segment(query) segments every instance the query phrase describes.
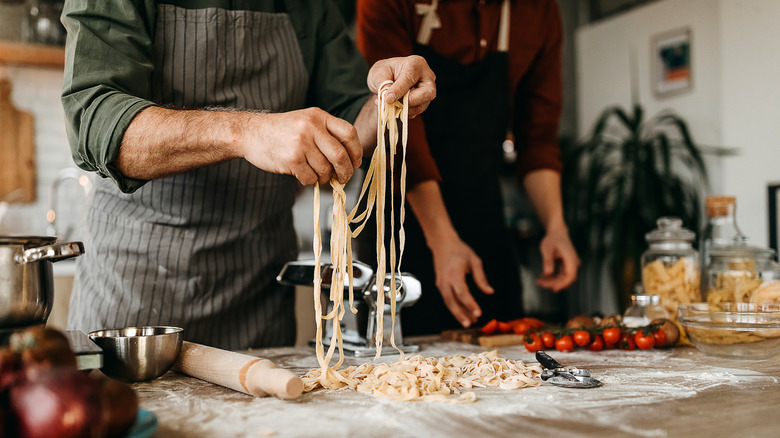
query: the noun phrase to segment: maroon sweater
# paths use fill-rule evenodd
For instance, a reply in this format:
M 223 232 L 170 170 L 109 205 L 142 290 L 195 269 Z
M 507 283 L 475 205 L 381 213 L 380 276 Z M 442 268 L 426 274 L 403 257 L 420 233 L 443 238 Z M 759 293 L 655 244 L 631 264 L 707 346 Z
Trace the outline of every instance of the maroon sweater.
M 562 166 L 557 136 L 562 103 L 561 61 L 562 25 L 557 0 L 512 0 L 509 45 L 509 80 L 511 88 L 513 109 L 512 119 L 514 140 L 518 155 L 518 173 L 521 178 L 530 171 L 541 169 L 552 169 L 560 172 Z M 442 55 L 465 65 L 482 59 L 497 47 L 501 0 L 439 0 L 437 11 L 442 27 L 433 31 L 429 46 Z M 411 55 L 423 17 L 415 12 L 415 3 L 430 4 L 432 0 L 357 0 L 357 44 L 370 64 L 384 58 Z M 409 123 L 409 146 L 407 150 L 408 182 L 410 187 L 423 181 L 441 179 L 427 142 L 422 117 L 417 117 Z M 478 107 L 466 110 L 479 111 Z

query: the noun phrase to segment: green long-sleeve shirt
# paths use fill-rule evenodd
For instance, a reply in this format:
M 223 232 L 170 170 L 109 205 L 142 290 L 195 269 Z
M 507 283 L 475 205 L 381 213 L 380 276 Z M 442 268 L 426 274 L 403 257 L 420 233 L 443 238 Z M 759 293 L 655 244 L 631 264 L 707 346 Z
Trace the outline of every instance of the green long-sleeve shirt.
M 151 101 L 151 88 L 154 65 L 154 31 L 158 3 L 167 3 L 190 9 L 211 8 L 265 12 L 277 12 L 276 4 L 282 3 L 290 16 L 309 77 L 306 107 L 319 107 L 338 117 L 353 122 L 370 93 L 366 85 L 367 65 L 348 36 L 343 20 L 332 2 L 320 0 L 162 0 L 67 0 L 65 4 L 62 20 L 68 32 L 62 101 L 67 119 L 67 133 L 74 161 L 79 167 L 113 179 L 123 192 L 133 192 L 147 182 L 122 175 L 115 165 L 124 132 L 135 116 L 146 107 L 161 103 Z

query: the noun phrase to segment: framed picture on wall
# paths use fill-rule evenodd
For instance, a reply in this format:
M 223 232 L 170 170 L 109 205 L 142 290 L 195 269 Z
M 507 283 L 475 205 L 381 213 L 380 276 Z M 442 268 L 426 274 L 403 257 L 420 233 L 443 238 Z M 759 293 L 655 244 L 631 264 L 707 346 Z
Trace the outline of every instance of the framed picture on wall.
M 652 39 L 652 47 L 651 54 L 653 58 L 651 64 L 654 93 L 659 97 L 663 97 L 676 94 L 690 90 L 692 86 L 691 41 L 691 29 L 684 28 L 656 35 Z
M 780 201 L 780 182 L 774 182 L 767 185 L 768 215 L 768 222 L 769 234 L 768 239 L 769 247 L 775 250 L 775 254 L 780 254 L 780 237 L 777 235 L 780 228 L 780 224 L 779 220 L 780 216 Z

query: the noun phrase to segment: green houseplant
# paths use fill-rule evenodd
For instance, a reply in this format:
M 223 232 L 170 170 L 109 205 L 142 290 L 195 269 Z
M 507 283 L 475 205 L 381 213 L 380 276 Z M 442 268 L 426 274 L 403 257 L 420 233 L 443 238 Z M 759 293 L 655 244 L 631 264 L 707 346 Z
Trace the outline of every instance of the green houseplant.
M 679 216 L 686 227 L 698 231 L 702 222 L 703 196 L 708 184 L 707 172 L 701 152 L 692 139 L 685 121 L 671 112 L 662 112 L 646 120 L 641 106 L 635 103 L 630 113 L 617 106 L 608 108 L 601 113 L 590 134 L 582 141 L 564 148 L 563 187 L 567 220 L 573 241 L 583 262 L 577 283 L 580 289 L 590 289 L 591 293 L 601 293 L 605 288 L 601 278 L 608 278 L 616 294 L 617 311 L 622 311 L 628 303 L 634 284 L 640 281 L 640 257 L 647 247 L 644 235 L 655 227 L 655 221 L 662 216 Z

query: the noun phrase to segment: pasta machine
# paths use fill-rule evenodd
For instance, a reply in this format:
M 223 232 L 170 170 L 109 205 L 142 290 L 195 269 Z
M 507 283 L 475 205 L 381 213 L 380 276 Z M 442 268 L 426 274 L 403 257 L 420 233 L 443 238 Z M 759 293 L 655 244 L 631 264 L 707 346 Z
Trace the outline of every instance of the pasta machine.
M 349 281 L 345 273 L 344 286 L 344 298 L 345 312 L 340 323 L 344 350 L 357 357 L 372 356 L 376 354 L 375 334 L 377 330 L 377 313 L 382 311 L 382 355 L 389 355 L 398 353 L 390 344 L 390 338 L 393 331 L 393 325 L 389 293 L 391 289 L 390 282 L 392 274 L 386 273 L 383 290 L 385 304 L 383 309 L 378 309 L 377 302 L 378 297 L 376 275 L 371 267 L 356 260 L 353 264 L 353 277 L 354 305 L 359 312 L 353 314 L 349 308 Z M 419 345 L 404 344 L 403 340 L 400 313 L 402 308 L 410 306 L 417 302 L 421 295 L 421 283 L 411 274 L 402 273 L 401 275 L 396 274 L 396 284 L 401 286 L 396 297 L 396 315 L 394 333 L 395 345 L 406 354 L 419 351 Z M 313 287 L 315 260 L 303 260 L 286 263 L 277 278 L 278 282 L 285 285 Z M 327 314 L 333 310 L 333 305 L 329 297 L 333 269 L 331 264 L 324 262 L 321 266 L 322 292 L 320 299 L 324 302 L 322 314 Z M 332 324 L 327 320 L 323 320 L 323 345 L 329 346 L 333 332 Z M 310 344 L 315 344 L 313 339 Z

